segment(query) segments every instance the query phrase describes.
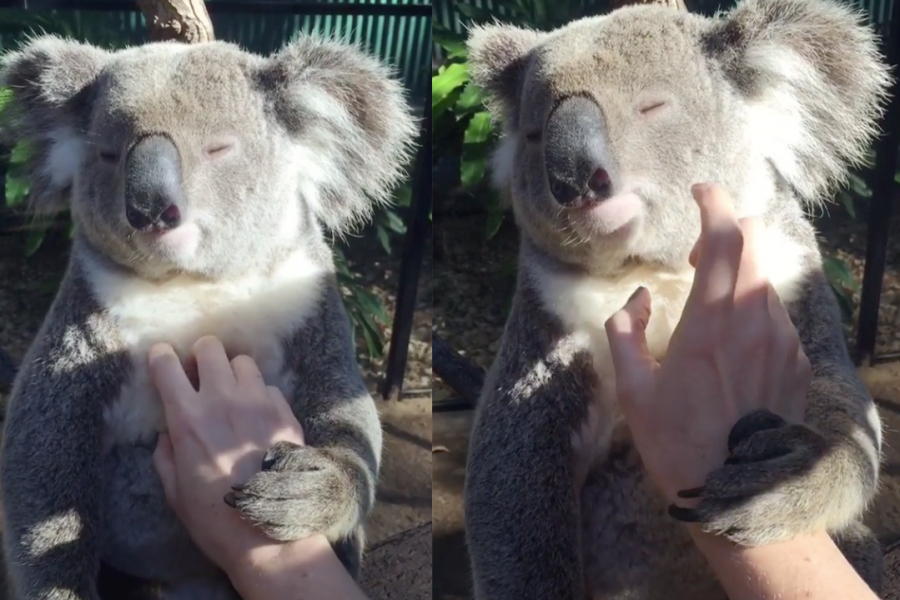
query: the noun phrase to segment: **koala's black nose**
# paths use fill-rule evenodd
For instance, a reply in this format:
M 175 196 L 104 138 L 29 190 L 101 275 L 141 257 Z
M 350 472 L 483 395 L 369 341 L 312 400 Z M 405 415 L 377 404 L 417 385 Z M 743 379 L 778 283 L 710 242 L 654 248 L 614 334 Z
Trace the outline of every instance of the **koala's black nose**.
M 181 162 L 177 148 L 172 141 L 163 136 L 153 135 L 141 139 L 130 151 L 126 159 L 125 168 L 125 197 L 126 219 L 134 229 L 143 230 L 153 227 L 163 229 L 171 229 L 180 225 L 183 201 Z
M 602 113 L 596 103 L 584 97 L 572 97 L 561 102 L 551 115 L 547 123 L 544 149 L 546 170 L 552 195 L 561 205 L 575 207 L 604 200 L 613 194 L 609 175 L 604 166 L 608 151 L 605 145 Z

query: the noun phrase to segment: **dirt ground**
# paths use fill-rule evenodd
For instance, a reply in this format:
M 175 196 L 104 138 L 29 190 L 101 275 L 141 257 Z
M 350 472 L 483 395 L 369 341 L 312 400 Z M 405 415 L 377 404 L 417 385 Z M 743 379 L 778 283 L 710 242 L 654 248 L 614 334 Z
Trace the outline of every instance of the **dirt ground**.
M 381 478 L 379 482 L 376 506 L 369 521 L 367 534 L 369 545 L 374 546 L 399 533 L 431 522 L 432 434 L 430 389 L 432 384 L 431 365 L 432 280 L 431 254 L 428 250 L 423 264 L 413 331 L 404 385 L 405 390 L 418 390 L 418 395 L 395 402 L 384 402 L 378 394 L 378 386 L 384 370 L 384 358 L 362 362 L 366 380 L 379 405 L 384 431 L 384 446 Z M 23 253 L 26 241 L 23 235 L 0 234 L 0 345 L 19 363 L 53 298 L 52 282 L 65 265 L 68 243 L 64 236 L 56 236 L 47 240 L 36 255 L 26 259 Z M 349 241 L 346 253 L 352 269 L 362 275 L 365 286 L 382 300 L 389 315 L 394 312 L 399 265 L 399 240 L 395 255 L 387 256 L 370 230 Z M 384 557 L 379 556 L 377 564 L 384 564 Z M 0 405 L 7 400 L 0 393 Z M 378 574 L 366 573 L 369 580 Z M 0 589 L 0 600 L 6 599 Z
M 512 222 L 506 222 L 493 240 L 485 239 L 486 222 L 484 216 L 435 216 L 434 329 L 459 352 L 485 369 L 489 367 L 499 344 L 515 282 L 517 234 Z M 433 598 L 437 600 L 469 600 L 471 593 L 463 526 L 462 495 L 471 411 L 435 414 L 433 426 L 434 445 L 442 449 L 434 457 L 433 498 L 434 571 Z M 861 374 L 876 400 L 885 425 L 885 452 L 880 495 L 869 513 L 868 522 L 885 545 L 900 541 L 900 362 L 861 369 Z M 846 260 L 857 280 L 861 281 L 865 250 L 865 222 L 860 219 L 853 220 L 840 205 L 834 205 L 817 221 L 823 253 Z M 876 354 L 900 351 L 900 235 L 895 235 L 890 244 L 880 311 Z M 434 381 L 435 402 L 455 394 L 438 379 Z M 898 558 L 891 585 L 897 587 L 888 596 L 900 598 L 900 562 Z M 849 344 L 855 344 L 855 321 L 846 325 L 845 332 Z M 891 231 L 900 231 L 900 215 L 894 214 Z

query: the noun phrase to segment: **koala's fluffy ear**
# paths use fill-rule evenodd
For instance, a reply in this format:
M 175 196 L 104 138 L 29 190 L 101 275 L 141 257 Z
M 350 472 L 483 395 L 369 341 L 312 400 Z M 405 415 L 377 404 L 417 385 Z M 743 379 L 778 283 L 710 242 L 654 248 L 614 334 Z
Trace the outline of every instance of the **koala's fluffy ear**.
M 469 54 L 468 67 L 472 81 L 491 95 L 493 100 L 490 108 L 503 119 L 515 120 L 515 113 L 523 79 L 531 51 L 547 33 L 506 25 L 496 24 L 474 26 L 470 29 L 467 44 Z
M 258 77 L 259 84 L 270 99 L 276 119 L 297 139 L 298 162 L 304 176 L 303 197 L 321 222 L 333 231 L 340 233 L 369 218 L 375 205 L 390 201 L 392 192 L 403 176 L 418 134 L 418 120 L 413 116 L 402 83 L 396 79 L 392 69 L 356 46 L 315 36 L 301 36 L 264 62 Z
M 806 202 L 819 204 L 834 185 L 844 181 L 849 167 L 861 164 L 868 146 L 878 133 L 877 122 L 882 113 L 891 79 L 888 68 L 879 53 L 877 36 L 865 23 L 863 14 L 845 4 L 832 0 L 746 0 L 729 13 L 714 21 L 703 41 L 705 52 L 722 66 L 723 71 L 750 104 L 753 131 L 763 152 Z
M 23 140 L 31 144 L 34 155 L 30 166 L 31 182 L 30 199 L 33 210 L 43 213 L 60 211 L 68 207 L 72 183 L 86 148 L 85 130 L 89 112 L 90 89 L 110 55 L 108 51 L 86 44 L 50 35 L 35 38 L 17 50 L 5 54 L 0 67 L 0 84 L 10 90 L 12 97 L 0 117 L 4 141 L 10 145 Z

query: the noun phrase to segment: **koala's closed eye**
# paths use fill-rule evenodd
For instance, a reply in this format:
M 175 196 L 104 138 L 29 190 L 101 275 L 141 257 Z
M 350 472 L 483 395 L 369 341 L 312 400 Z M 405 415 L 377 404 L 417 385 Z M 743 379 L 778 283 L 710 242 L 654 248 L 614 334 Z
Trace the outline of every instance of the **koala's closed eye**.
M 638 112 L 643 116 L 649 116 L 660 113 L 667 107 L 667 102 L 663 100 L 656 100 L 645 102 L 639 105 Z
M 100 149 L 98 153 L 101 160 L 106 163 L 113 164 L 118 163 L 120 157 L 120 153 L 115 150 Z
M 206 156 L 212 159 L 218 159 L 223 158 L 233 152 L 237 144 L 236 140 L 232 139 L 220 139 L 209 143 L 205 146 L 203 151 Z

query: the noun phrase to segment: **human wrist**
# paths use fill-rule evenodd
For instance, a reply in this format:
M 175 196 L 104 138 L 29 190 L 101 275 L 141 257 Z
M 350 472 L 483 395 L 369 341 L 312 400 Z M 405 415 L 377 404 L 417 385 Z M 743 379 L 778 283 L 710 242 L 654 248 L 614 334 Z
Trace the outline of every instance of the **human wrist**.
M 732 600 L 773 600 L 777 598 L 796 597 L 825 600 L 852 598 L 860 600 L 878 599 L 846 559 L 826 531 L 818 531 L 799 535 L 791 539 L 760 546 L 743 546 L 730 541 L 726 537 L 704 532 L 699 524 L 689 524 L 687 528 L 696 545 Z
M 321 598 L 348 600 L 366 600 L 336 555 L 327 539 L 320 534 L 305 539 L 291 542 L 261 544 L 249 550 L 232 563 L 228 574 L 234 587 L 244 600 L 254 600 L 258 598 L 283 598 L 291 600 L 317 600 Z

